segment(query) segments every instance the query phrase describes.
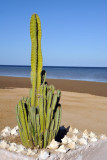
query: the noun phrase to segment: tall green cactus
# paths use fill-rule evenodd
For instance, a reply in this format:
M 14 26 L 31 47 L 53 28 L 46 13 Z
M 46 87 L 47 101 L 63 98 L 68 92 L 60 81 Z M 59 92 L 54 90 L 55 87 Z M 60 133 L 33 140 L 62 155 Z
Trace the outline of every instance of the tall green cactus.
M 46 147 L 57 134 L 59 129 L 61 118 L 61 106 L 59 102 L 61 94 L 60 90 L 56 91 L 53 85 L 48 86 L 45 82 L 46 76 L 46 72 L 42 70 L 42 63 L 41 42 L 41 29 L 40 20 L 37 14 L 33 14 L 31 18 L 30 25 L 30 34 L 32 43 L 31 56 L 31 79 L 32 87 L 31 91 L 30 98 L 22 98 L 16 106 L 17 121 L 19 128 L 20 137 L 24 146 L 32 148 L 35 146 L 39 146 L 41 148 Z
M 31 18 L 30 25 L 30 33 L 32 45 L 31 52 L 31 67 L 32 83 L 32 91 L 31 102 L 31 106 L 35 106 L 36 105 L 37 107 L 38 103 L 38 98 L 40 90 L 41 80 L 42 64 L 42 59 L 41 44 L 41 27 L 40 20 L 37 14 L 33 14 Z

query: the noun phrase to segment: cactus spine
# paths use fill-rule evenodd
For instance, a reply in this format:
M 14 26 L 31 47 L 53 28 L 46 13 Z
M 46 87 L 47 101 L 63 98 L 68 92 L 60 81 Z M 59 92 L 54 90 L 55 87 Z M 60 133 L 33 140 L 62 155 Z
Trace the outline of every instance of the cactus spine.
M 30 98 L 22 98 L 16 106 L 17 122 L 19 127 L 20 137 L 24 146 L 32 148 L 35 146 L 39 146 L 41 148 L 46 147 L 51 141 L 56 136 L 59 129 L 61 118 L 61 106 L 59 102 L 61 94 L 60 90 L 56 91 L 53 85 L 48 86 L 45 82 L 46 76 L 46 72 L 43 70 L 42 72 L 42 63 L 41 42 L 41 27 L 40 20 L 37 14 L 33 14 L 31 18 L 30 25 L 30 34 L 32 43 L 31 54 L 31 78 L 32 88 L 30 92 Z

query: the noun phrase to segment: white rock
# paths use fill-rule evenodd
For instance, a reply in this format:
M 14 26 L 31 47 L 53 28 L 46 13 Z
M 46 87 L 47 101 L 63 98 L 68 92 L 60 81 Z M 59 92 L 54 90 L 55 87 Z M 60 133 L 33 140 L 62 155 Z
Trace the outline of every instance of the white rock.
M 89 137 L 88 131 L 86 129 L 83 133 L 82 137 L 88 139 Z
M 19 144 L 21 145 L 17 145 L 17 150 L 18 154 L 19 152 L 23 153 L 24 152 L 25 154 L 25 149 L 27 153 L 27 150 L 26 149 L 23 145 Z
M 27 151 L 27 155 L 35 155 L 35 152 L 29 148 Z
M 69 148 L 71 149 L 75 149 L 76 147 L 76 146 L 75 142 L 70 142 L 68 145 Z
M 73 129 L 72 133 L 73 132 L 75 134 L 79 133 L 79 131 L 77 128 Z
M 101 140 L 103 140 L 107 139 L 106 135 L 105 134 L 101 134 L 100 137 Z
M 14 143 L 10 143 L 10 145 L 8 149 L 10 151 L 17 151 L 17 145 Z
M 39 159 L 42 160 L 46 160 L 49 156 L 49 152 L 45 151 L 46 150 L 41 150 L 40 154 L 39 155 Z
M 88 135 L 88 133 L 87 129 L 82 132 L 87 135 Z
M 71 143 L 72 142 L 72 138 L 68 138 L 68 143 Z
M 61 139 L 61 140 L 63 144 L 67 144 L 68 142 L 68 137 L 65 135 L 63 139 Z
M 11 135 L 19 136 L 18 135 L 18 133 L 16 129 L 14 128 L 13 128 L 10 133 L 11 133 Z
M 80 138 L 78 141 L 80 145 L 87 145 L 88 143 L 86 139 L 84 138 Z
M 51 154 L 49 158 L 50 160 L 54 160 L 57 159 L 57 155 L 55 154 Z
M 1 135 L 2 137 L 6 137 L 10 135 L 10 133 L 6 134 L 4 131 Z
M 57 149 L 58 148 L 60 143 L 56 141 L 53 139 L 49 145 L 48 144 L 47 148 L 52 149 Z
M 71 138 L 72 141 L 77 142 L 78 141 L 78 137 L 76 135 L 72 135 L 74 136 Z
M 1 136 L 5 137 L 10 136 L 11 128 L 10 130 L 10 126 L 9 128 L 8 126 L 4 128 L 1 132 Z
M 93 137 L 88 140 L 91 142 L 96 142 L 97 140 L 97 138 L 95 137 Z
M 92 138 L 97 137 L 94 132 L 90 132 L 89 136 Z
M 56 150 L 54 151 L 66 153 L 69 149 L 70 148 L 66 148 L 64 147 L 66 146 L 62 145 Z
M 9 144 L 6 142 L 8 141 L 2 140 L 0 142 L 0 148 L 4 149 L 8 149 L 9 148 Z
M 16 131 L 19 130 L 18 126 L 14 127 L 16 129 Z

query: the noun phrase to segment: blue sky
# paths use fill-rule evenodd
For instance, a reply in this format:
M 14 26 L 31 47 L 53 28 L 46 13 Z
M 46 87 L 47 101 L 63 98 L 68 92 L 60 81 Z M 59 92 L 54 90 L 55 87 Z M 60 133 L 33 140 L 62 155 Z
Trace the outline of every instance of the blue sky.
M 31 48 L 30 31 L 29 32 L 30 24 L 30 18 L 33 13 L 37 13 L 40 17 L 42 30 L 42 47 L 43 61 L 43 65 L 48 66 L 96 66 L 107 67 L 107 0 L 0 0 L 0 65 L 30 65 Z

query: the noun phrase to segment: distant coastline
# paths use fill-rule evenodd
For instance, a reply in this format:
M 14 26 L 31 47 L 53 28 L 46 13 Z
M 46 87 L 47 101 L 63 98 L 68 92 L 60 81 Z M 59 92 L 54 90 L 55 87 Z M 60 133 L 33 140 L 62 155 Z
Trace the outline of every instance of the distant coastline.
M 73 67 L 67 66 L 44 66 L 43 69 L 46 70 L 47 74 L 47 78 L 50 79 L 63 79 L 74 80 L 85 81 L 98 82 L 102 82 L 107 83 L 107 67 L 83 67 L 71 66 Z M 30 77 L 31 66 L 27 65 L 0 65 L 0 76 L 18 77 Z

